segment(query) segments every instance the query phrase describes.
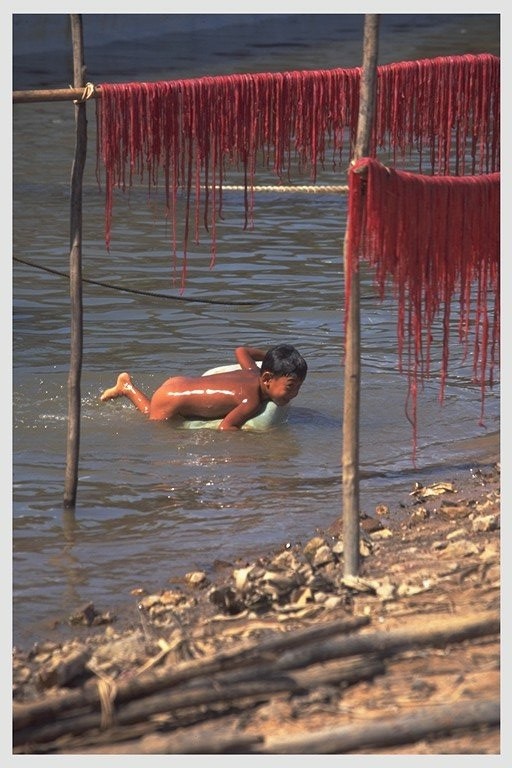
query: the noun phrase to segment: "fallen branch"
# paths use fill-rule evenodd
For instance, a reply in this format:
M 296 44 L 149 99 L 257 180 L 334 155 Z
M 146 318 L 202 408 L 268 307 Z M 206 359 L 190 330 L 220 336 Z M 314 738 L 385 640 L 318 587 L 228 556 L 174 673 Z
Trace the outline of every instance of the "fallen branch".
M 150 695 L 159 691 L 186 683 L 198 677 L 215 674 L 224 670 L 232 671 L 241 666 L 256 662 L 271 661 L 281 652 L 299 646 L 317 642 L 334 634 L 346 634 L 368 624 L 370 620 L 367 616 L 340 620 L 277 635 L 262 642 L 237 647 L 217 654 L 207 659 L 193 660 L 162 671 L 150 671 L 139 677 L 123 681 L 116 681 L 116 704 Z M 73 708 L 99 709 L 101 704 L 96 681 L 92 681 L 86 684 L 82 690 L 72 692 L 54 699 L 49 698 L 30 704 L 14 704 L 14 731 L 34 725 L 53 721 L 61 715 L 68 715 Z
M 116 687 L 113 705 L 106 721 L 98 702 L 94 701 L 94 712 L 79 699 L 74 708 L 60 709 L 60 718 L 48 717 L 36 725 L 33 720 L 22 728 L 20 722 L 30 720 L 25 710 L 15 724 L 13 746 L 51 742 L 66 734 L 76 735 L 110 726 L 129 726 L 163 713 L 173 717 L 173 725 L 178 728 L 181 713 L 185 713 L 189 722 L 207 719 L 210 715 L 209 707 L 228 707 L 233 702 L 245 701 L 249 707 L 265 701 L 277 693 L 310 690 L 327 682 L 334 684 L 350 683 L 384 672 L 381 659 L 409 649 L 428 646 L 439 647 L 473 638 L 499 633 L 500 624 L 499 611 L 462 618 L 430 620 L 428 625 L 390 632 L 354 633 L 344 637 L 329 637 L 338 623 L 285 635 L 229 653 L 221 654 L 207 661 L 190 662 L 160 676 L 153 676 L 141 686 L 141 680 L 133 680 L 124 691 L 138 694 L 123 702 Z M 336 672 L 314 667 L 335 659 L 338 667 Z M 349 662 L 338 661 L 350 656 L 359 657 Z M 190 709 L 199 709 L 195 717 L 190 718 Z M 39 707 L 36 713 L 40 719 L 41 711 Z
M 363 725 L 351 725 L 335 729 L 328 729 L 307 736 L 284 740 L 267 739 L 260 753 L 267 754 L 343 754 L 361 749 L 366 750 L 416 742 L 420 739 L 451 733 L 457 730 L 480 727 L 498 727 L 500 722 L 500 702 L 493 701 L 453 703 L 441 706 L 435 710 L 431 707 L 417 710 L 414 714 L 399 718 L 377 719 Z
M 275 670 L 305 666 L 310 658 L 317 660 L 321 655 L 324 659 L 345 657 L 358 654 L 377 654 L 383 657 L 390 656 L 401 651 L 421 646 L 439 647 L 477 637 L 499 633 L 500 629 L 500 616 L 498 610 L 487 613 L 458 618 L 429 619 L 427 627 L 425 619 L 420 628 L 401 629 L 393 632 L 377 632 L 370 634 L 353 634 L 347 637 L 325 641 L 314 646 L 314 648 L 306 647 L 286 653 L 275 663 Z
M 208 706 L 226 705 L 244 700 L 246 708 L 268 700 L 276 693 L 289 692 L 302 692 L 325 684 L 346 685 L 384 673 L 385 669 L 380 660 L 359 658 L 327 668 L 311 669 L 285 674 L 276 672 L 272 667 L 263 669 L 256 665 L 244 674 L 245 679 L 239 674 L 225 674 L 201 680 L 179 691 L 166 691 L 128 702 L 113 714 L 110 725 L 120 727 L 146 721 L 153 716 L 164 714 L 173 717 L 173 727 L 180 727 L 180 713 L 185 710 L 187 723 L 191 722 L 190 709 L 195 707 L 199 709 L 194 719 L 196 722 L 209 718 Z M 81 710 L 58 721 L 24 729 L 14 734 L 14 745 L 19 746 L 24 743 L 43 743 L 53 741 L 67 734 L 77 735 L 102 727 L 102 714 L 98 712 L 86 714 Z

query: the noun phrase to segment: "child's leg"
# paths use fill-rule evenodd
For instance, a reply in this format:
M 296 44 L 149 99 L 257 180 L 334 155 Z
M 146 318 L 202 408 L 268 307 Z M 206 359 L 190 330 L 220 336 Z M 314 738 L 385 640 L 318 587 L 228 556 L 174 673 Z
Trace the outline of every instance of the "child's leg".
M 150 409 L 150 400 L 139 390 L 134 386 L 129 373 L 124 372 L 119 375 L 115 386 L 105 390 L 100 397 L 103 402 L 123 395 L 127 397 L 135 405 L 138 410 L 147 415 Z

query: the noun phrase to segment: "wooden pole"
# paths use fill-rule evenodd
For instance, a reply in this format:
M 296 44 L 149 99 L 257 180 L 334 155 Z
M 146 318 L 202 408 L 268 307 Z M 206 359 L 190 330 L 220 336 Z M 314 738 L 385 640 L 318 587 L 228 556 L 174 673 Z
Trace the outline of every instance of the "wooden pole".
M 49 89 L 14 91 L 12 93 L 13 103 L 32 103 L 37 102 L 81 100 L 85 98 L 99 98 L 101 95 L 101 86 L 96 87 L 91 84 L 90 89 L 85 90 L 85 85 L 81 77 L 82 86 L 65 89 Z
M 348 314 L 346 320 L 346 337 L 344 383 L 342 469 L 343 487 L 343 531 L 344 553 L 344 577 L 357 576 L 359 571 L 359 432 L 360 397 L 360 281 L 358 270 L 352 277 Z M 367 156 L 370 150 L 370 140 L 373 123 L 378 52 L 379 14 L 366 14 L 364 24 L 363 53 L 363 63 L 361 80 L 358 122 L 354 160 Z M 345 236 L 344 263 L 345 277 L 348 269 L 347 260 L 346 235 Z
M 83 339 L 82 280 L 81 258 L 82 254 L 82 182 L 86 156 L 87 138 L 86 104 L 84 102 L 75 104 L 76 140 L 71 179 L 70 248 L 69 266 L 70 280 L 70 366 L 68 378 L 68 416 L 64 508 L 75 508 L 77 490 L 80 437 L 81 376 Z M 73 50 L 74 88 L 84 87 L 83 40 L 82 19 L 80 14 L 70 14 L 71 31 Z

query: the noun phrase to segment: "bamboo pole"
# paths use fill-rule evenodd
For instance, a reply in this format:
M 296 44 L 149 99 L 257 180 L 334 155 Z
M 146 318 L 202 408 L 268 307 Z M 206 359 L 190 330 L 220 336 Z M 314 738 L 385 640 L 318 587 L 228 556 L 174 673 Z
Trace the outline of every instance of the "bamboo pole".
M 346 323 L 346 337 L 344 383 L 343 421 L 342 477 L 343 483 L 343 530 L 344 552 L 344 577 L 357 576 L 359 571 L 359 432 L 360 397 L 360 281 L 358 270 L 352 277 L 350 298 Z M 374 109 L 378 44 L 379 14 L 366 14 L 364 23 L 363 56 L 358 122 L 354 160 L 369 154 Z M 345 236 L 344 261 L 345 277 L 347 274 L 347 253 Z
M 74 508 L 76 501 L 80 440 L 80 420 L 81 390 L 80 385 L 82 362 L 83 332 L 82 285 L 82 270 L 81 266 L 82 248 L 82 182 L 86 156 L 87 138 L 86 105 L 82 102 L 75 105 L 76 136 L 75 153 L 72 170 L 71 183 L 70 244 L 69 268 L 70 276 L 70 368 L 68 378 L 68 413 L 66 463 L 64 497 L 64 508 Z M 70 14 L 71 31 L 73 51 L 74 87 L 84 86 L 83 41 L 82 19 L 80 14 Z

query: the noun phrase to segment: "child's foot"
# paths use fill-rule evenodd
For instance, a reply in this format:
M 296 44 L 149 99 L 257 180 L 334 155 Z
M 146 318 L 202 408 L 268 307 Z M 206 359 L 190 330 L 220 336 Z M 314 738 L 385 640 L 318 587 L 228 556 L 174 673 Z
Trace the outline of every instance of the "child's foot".
M 101 394 L 100 399 L 102 401 L 106 401 L 123 395 L 125 390 L 132 386 L 132 382 L 129 373 L 124 372 L 119 374 L 117 381 L 115 386 L 107 389 Z

